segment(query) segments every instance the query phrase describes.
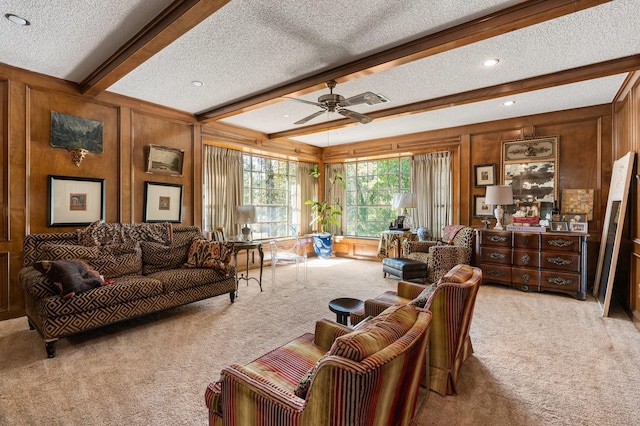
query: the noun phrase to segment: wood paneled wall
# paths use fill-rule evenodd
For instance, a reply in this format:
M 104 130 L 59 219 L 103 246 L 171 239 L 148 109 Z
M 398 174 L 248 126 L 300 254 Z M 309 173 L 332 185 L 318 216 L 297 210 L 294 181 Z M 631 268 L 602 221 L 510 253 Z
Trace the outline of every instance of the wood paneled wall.
M 200 125 L 192 115 L 108 93 L 93 97 L 81 95 L 76 86 L 63 81 L 0 65 L 0 208 L 0 320 L 24 315 L 22 292 L 17 283 L 17 275 L 22 263 L 22 240 L 27 233 L 67 231 L 75 228 L 47 228 L 47 175 L 57 175 L 106 178 L 107 184 L 107 221 L 138 222 L 143 218 L 144 181 L 152 181 L 183 184 L 183 225 L 202 224 L 202 142 L 221 144 L 252 152 L 270 152 L 277 156 L 312 162 L 329 163 L 346 160 L 450 150 L 454 154 L 455 222 L 480 227 L 480 220 L 472 217 L 471 208 L 474 194 L 484 194 L 484 188 L 475 188 L 473 178 L 473 164 L 497 163 L 499 171 L 501 141 L 530 136 L 560 135 L 560 188 L 595 188 L 597 207 L 589 231 L 599 238 L 614 153 L 627 148 L 612 145 L 612 105 L 605 105 L 498 121 L 321 149 L 283 140 L 270 140 L 264 135 L 219 124 Z M 104 125 L 104 152 L 100 154 L 89 153 L 79 167 L 75 166 L 66 150 L 50 146 L 50 111 L 55 111 L 101 121 Z M 145 174 L 146 148 L 150 143 L 182 149 L 186 152 L 182 177 Z M 339 255 L 375 259 L 378 241 L 354 238 L 341 238 Z M 635 88 L 627 96 L 634 106 L 637 115 L 639 100 Z M 624 107 L 618 115 L 630 127 L 630 108 Z
M 614 159 L 620 158 L 630 151 L 636 152 L 636 161 L 631 184 L 628 204 L 629 208 L 628 219 L 623 232 L 622 251 L 619 265 L 629 268 L 614 282 L 613 292 L 623 306 L 629 310 L 636 325 L 640 330 L 640 185 L 640 180 L 638 164 L 638 153 L 640 153 L 640 72 L 635 72 L 630 75 L 614 102 L 614 141 L 612 154 Z

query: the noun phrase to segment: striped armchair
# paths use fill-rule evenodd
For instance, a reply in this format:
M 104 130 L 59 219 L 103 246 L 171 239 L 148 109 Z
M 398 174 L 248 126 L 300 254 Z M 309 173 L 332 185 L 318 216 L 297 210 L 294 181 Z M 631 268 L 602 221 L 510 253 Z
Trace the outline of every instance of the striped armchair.
M 315 334 L 305 334 L 246 365 L 233 365 L 223 369 L 219 381 L 210 384 L 205 393 L 210 425 L 252 425 L 271 426 L 294 425 L 330 425 L 341 426 L 376 425 L 409 425 L 415 412 L 421 374 L 425 368 L 428 339 L 432 314 L 408 305 L 390 307 L 377 317 L 366 322 L 355 330 L 328 320 L 316 322 Z
M 467 357 L 473 353 L 473 348 L 469 333 L 478 289 L 482 281 L 482 271 L 478 268 L 461 264 L 454 267 L 436 283 L 428 286 L 404 281 L 398 282 L 398 291 L 384 293 L 374 299 L 366 300 L 363 308 L 352 313 L 350 319 L 353 325 L 369 316 L 375 316 L 391 305 L 406 304 L 415 305 L 431 312 L 433 316 L 429 347 L 429 375 L 423 378 L 429 381 L 429 388 L 442 395 L 456 394 L 456 384 L 460 368 Z

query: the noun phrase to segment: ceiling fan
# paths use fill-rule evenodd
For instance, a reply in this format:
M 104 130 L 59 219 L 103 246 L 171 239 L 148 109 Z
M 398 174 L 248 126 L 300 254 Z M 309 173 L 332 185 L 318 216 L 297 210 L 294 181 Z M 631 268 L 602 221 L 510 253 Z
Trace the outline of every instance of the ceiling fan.
M 293 123 L 297 125 L 303 124 L 317 117 L 326 112 L 337 112 L 346 117 L 364 124 L 370 123 L 374 118 L 348 109 L 345 107 L 361 104 L 372 105 L 389 101 L 386 97 L 372 92 L 366 92 L 347 98 L 335 93 L 334 95 L 333 90 L 337 84 L 335 80 L 330 80 L 325 82 L 331 93 L 320 96 L 317 102 L 313 102 L 294 98 L 288 98 L 296 101 L 316 106 L 323 109 Z

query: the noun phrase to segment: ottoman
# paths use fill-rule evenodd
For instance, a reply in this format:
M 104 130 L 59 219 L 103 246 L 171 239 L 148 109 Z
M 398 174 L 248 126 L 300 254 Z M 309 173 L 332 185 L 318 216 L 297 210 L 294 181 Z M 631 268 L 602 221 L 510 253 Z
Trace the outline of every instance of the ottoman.
M 416 260 L 405 258 L 385 258 L 382 260 L 383 268 L 383 275 L 386 279 L 387 274 L 395 276 L 400 278 L 400 280 L 406 280 L 421 279 L 424 283 L 428 275 L 427 270 L 427 264 Z

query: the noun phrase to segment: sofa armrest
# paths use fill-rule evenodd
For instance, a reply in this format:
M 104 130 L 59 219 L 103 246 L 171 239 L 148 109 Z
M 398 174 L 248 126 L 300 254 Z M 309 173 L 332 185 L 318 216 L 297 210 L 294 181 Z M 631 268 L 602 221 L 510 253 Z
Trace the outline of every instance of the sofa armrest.
M 337 337 L 347 334 L 353 330 L 346 326 L 327 319 L 323 319 L 316 322 L 314 340 L 314 344 L 328 351 Z
M 402 298 L 413 300 L 428 286 L 420 284 L 404 281 L 398 281 L 398 287 L 397 292 L 399 297 L 404 297 Z
M 392 305 L 386 302 L 381 301 L 376 299 L 369 299 L 365 301 L 364 307 L 365 309 L 365 315 L 368 316 L 373 316 L 373 317 L 377 316 Z

